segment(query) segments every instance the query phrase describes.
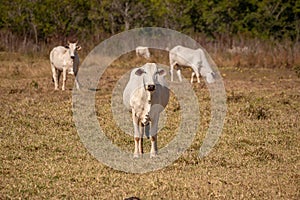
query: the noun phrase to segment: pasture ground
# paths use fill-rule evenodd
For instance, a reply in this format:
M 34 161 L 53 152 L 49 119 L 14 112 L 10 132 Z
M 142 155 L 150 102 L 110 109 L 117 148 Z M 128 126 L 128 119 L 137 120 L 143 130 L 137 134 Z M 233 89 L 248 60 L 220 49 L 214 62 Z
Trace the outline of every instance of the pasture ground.
M 0 199 L 121 199 L 132 196 L 136 196 L 142 199 L 300 199 L 300 80 L 293 71 L 288 69 L 246 68 L 219 68 L 224 80 L 227 96 L 228 109 L 223 132 L 218 143 L 210 154 L 202 160 L 196 157 L 208 127 L 210 114 L 210 97 L 205 85 L 194 83 L 193 87 L 198 96 L 201 107 L 201 126 L 191 147 L 176 161 L 164 169 L 143 174 L 132 174 L 114 170 L 102 164 L 87 152 L 78 135 L 72 117 L 72 96 L 73 78 L 69 78 L 66 91 L 54 91 L 48 57 L 32 57 L 0 52 Z M 96 106 L 99 122 L 113 142 L 128 151 L 133 151 L 133 138 L 121 132 L 115 125 L 111 117 L 110 108 L 111 91 L 119 77 L 131 68 L 132 64 L 124 62 L 120 57 L 120 62 L 116 62 L 105 73 L 100 82 L 96 97 Z M 159 134 L 159 147 L 165 146 L 172 137 L 178 123 L 179 108 L 175 98 L 172 97 L 166 112 L 169 117 L 165 127 Z M 134 64 L 145 61 L 128 55 Z M 188 78 L 191 71 L 185 70 L 184 73 Z M 145 140 L 145 146 L 150 145 L 149 140 Z

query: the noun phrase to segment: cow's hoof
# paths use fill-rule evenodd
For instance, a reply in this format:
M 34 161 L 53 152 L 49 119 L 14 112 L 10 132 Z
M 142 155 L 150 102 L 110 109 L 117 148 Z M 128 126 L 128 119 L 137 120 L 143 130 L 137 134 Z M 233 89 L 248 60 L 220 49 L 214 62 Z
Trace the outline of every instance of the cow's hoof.
M 157 155 L 157 152 L 151 152 L 150 154 L 150 158 L 154 158 L 157 157 L 158 153 Z
M 139 154 L 138 153 L 134 153 L 133 158 L 139 158 Z

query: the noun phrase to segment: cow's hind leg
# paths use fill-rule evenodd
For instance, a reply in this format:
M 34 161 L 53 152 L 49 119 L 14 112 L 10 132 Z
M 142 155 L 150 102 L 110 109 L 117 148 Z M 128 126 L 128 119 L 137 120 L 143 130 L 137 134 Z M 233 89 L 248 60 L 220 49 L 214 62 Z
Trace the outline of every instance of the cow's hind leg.
M 158 126 L 159 116 L 160 115 L 156 116 L 152 119 L 150 131 L 151 147 L 150 154 L 150 158 L 156 157 L 157 155 L 158 150 L 157 147 L 157 134 Z
M 80 86 L 77 74 L 78 74 L 78 65 L 73 65 L 73 70 L 75 78 L 75 83 L 77 91 L 78 90 L 80 90 Z
M 55 88 L 55 90 L 58 90 L 58 84 L 59 80 L 58 71 L 52 63 L 51 64 L 52 76 Z
M 143 139 L 145 130 L 145 126 L 143 125 L 141 126 L 140 127 L 140 132 L 139 147 L 139 154 L 142 155 L 143 153 Z
M 156 157 L 157 155 L 157 134 L 153 136 L 151 136 L 151 147 L 150 154 L 150 158 Z
M 66 88 L 67 72 L 67 69 L 65 68 L 63 68 L 63 77 L 62 90 L 65 90 Z
M 56 70 L 57 76 L 57 80 L 58 84 L 59 84 L 61 73 L 61 71 L 60 70 Z
M 77 75 L 75 75 L 75 81 L 76 89 L 79 90 L 80 90 L 80 86 Z

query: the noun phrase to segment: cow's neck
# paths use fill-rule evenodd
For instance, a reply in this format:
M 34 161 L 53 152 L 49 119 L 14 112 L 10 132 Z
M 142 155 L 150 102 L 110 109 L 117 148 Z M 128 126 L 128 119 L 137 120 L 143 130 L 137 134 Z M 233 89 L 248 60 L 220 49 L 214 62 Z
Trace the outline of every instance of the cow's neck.
M 143 88 L 141 88 L 134 93 L 134 97 L 132 102 L 134 113 L 135 111 L 135 116 L 138 117 L 140 122 L 144 124 L 146 124 L 149 119 L 148 118 L 151 107 L 151 93 Z

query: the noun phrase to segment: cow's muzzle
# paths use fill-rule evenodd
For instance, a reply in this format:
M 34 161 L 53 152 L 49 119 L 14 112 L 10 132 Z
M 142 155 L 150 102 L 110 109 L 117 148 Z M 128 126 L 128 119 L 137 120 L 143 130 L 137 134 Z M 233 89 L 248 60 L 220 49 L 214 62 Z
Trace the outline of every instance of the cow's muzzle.
M 151 92 L 152 91 L 156 90 L 155 89 L 155 85 L 148 85 L 146 89 Z
M 75 57 L 76 56 L 71 56 L 71 59 L 74 59 Z

